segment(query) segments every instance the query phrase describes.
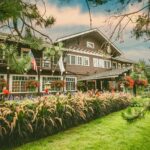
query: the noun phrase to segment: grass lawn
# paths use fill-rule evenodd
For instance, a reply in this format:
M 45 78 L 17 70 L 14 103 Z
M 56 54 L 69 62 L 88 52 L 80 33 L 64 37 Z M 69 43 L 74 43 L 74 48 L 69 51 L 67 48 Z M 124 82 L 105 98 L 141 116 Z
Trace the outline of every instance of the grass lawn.
M 34 142 L 28 143 L 19 147 L 15 148 L 12 149 L 15 150 L 149 150 L 150 148 L 150 113 L 147 113 L 143 119 L 135 121 L 136 122 L 130 123 L 126 122 L 121 116 L 121 111 L 119 112 L 113 113 L 109 115 L 91 122 L 68 130 L 64 132 L 59 133 L 53 136 L 51 136 L 38 140 Z

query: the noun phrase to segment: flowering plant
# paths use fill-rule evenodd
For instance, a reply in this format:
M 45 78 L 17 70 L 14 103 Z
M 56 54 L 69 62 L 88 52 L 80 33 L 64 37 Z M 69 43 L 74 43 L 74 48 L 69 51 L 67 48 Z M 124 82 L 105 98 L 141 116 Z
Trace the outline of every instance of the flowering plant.
M 58 80 L 51 82 L 51 87 L 54 87 L 61 88 L 65 86 L 65 82 L 62 80 Z
M 130 88 L 134 88 L 133 87 L 135 83 L 135 81 L 129 76 L 125 76 L 124 81 L 125 86 Z
M 145 79 L 138 79 L 140 80 L 136 80 L 135 82 L 137 85 L 146 87 L 148 85 L 148 81 Z
M 29 88 L 35 88 L 39 87 L 39 82 L 35 80 L 30 80 L 26 81 L 26 87 Z

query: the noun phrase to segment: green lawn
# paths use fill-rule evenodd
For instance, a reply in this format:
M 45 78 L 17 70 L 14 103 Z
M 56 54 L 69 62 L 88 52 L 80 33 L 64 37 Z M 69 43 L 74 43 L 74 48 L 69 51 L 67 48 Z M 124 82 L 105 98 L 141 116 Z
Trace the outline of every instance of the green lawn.
M 59 134 L 38 140 L 34 142 L 29 143 L 13 149 L 14 150 L 149 150 L 150 148 L 150 113 L 147 113 L 143 119 L 135 121 L 136 122 L 130 123 L 129 123 L 122 119 L 121 114 L 121 112 L 117 112 L 109 115 L 105 117 L 95 120 L 91 122 L 68 130 L 64 132 L 59 133 Z

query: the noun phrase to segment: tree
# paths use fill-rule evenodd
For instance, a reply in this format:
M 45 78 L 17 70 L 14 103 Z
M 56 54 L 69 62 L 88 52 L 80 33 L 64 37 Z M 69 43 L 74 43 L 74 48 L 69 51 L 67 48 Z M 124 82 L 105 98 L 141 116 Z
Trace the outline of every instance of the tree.
M 47 38 L 51 44 L 52 42 L 51 38 L 48 35 L 44 34 L 37 29 L 38 28 L 46 28 L 50 27 L 54 24 L 55 20 L 54 17 L 50 16 L 47 17 L 45 16 L 46 8 L 44 0 L 40 0 L 40 1 L 44 6 L 45 9 L 43 14 L 42 15 L 38 8 L 38 2 L 37 0 L 30 2 L 31 1 L 19 0 L 3 0 L 5 1 L 0 1 L 0 29 L 6 29 L 12 34 L 8 34 L 8 35 L 5 42 L 4 40 L 5 45 L 1 44 L 0 47 L 0 52 L 2 55 L 2 51 L 5 51 L 5 58 L 6 56 L 7 63 L 10 68 L 10 69 L 14 70 L 19 73 L 22 73 L 30 68 L 29 65 L 30 64 L 29 57 L 24 56 L 20 57 L 18 57 L 17 47 L 20 41 L 35 49 L 42 49 L 41 45 L 43 44 L 43 38 Z M 6 41 L 10 40 L 8 39 L 12 39 L 16 42 L 12 45 L 8 45 Z
M 0 1 L 0 23 L 1 27 L 0 28 L 6 28 L 10 30 L 11 34 L 10 36 L 18 37 L 20 38 L 16 38 L 17 41 L 21 39 L 26 40 L 26 41 L 31 40 L 31 38 L 35 40 L 38 39 L 37 36 L 37 34 L 41 35 L 47 38 L 51 41 L 50 37 L 49 36 L 44 34 L 37 29 L 37 27 L 41 28 L 43 27 L 45 28 L 50 27 L 54 24 L 55 20 L 52 16 L 46 17 L 45 16 L 46 9 L 45 5 L 44 0 L 41 0 L 39 1 L 43 3 L 45 9 L 44 14 L 41 14 L 38 8 L 38 1 L 35 0 L 35 3 L 34 1 L 30 2 L 31 1 L 17 0 L 9 1 L 11 0 Z
M 114 28 L 110 37 L 110 39 L 113 37 L 116 32 L 117 32 L 117 38 L 120 38 L 121 35 L 124 30 L 128 25 L 130 23 L 134 23 L 135 25 L 135 27 L 133 27 L 132 33 L 137 39 L 142 37 L 146 37 L 146 41 L 149 40 L 150 40 L 150 0 L 85 0 L 89 12 L 90 24 L 90 28 L 92 28 L 92 20 L 91 11 L 91 7 L 95 7 L 99 5 L 103 5 L 109 2 L 114 2 L 114 4 L 111 4 L 115 6 L 115 12 L 114 10 L 114 6 L 112 9 L 110 8 L 106 11 L 112 14 L 110 18 L 109 19 L 109 23 L 110 21 L 112 22 L 117 19 L 118 20 Z M 129 6 L 133 6 L 139 3 L 141 4 L 141 8 L 138 9 L 129 13 L 123 13 L 124 10 Z M 123 26 L 122 22 L 125 22 Z M 142 4 L 143 2 L 143 6 Z M 136 18 L 135 16 L 136 14 Z

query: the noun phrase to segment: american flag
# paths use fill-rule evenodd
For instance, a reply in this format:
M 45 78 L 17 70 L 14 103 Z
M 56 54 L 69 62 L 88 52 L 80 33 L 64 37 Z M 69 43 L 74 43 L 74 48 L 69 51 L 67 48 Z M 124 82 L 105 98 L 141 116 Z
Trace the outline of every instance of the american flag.
M 32 69 L 36 71 L 37 73 L 38 68 L 37 70 L 37 66 L 36 61 L 33 54 L 31 50 L 30 50 L 29 54 L 31 58 L 31 61 Z

